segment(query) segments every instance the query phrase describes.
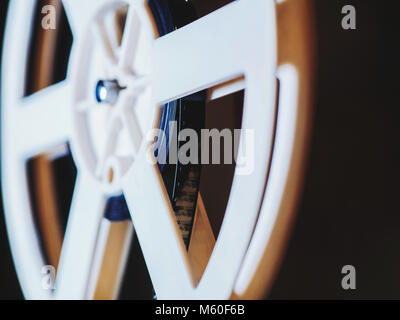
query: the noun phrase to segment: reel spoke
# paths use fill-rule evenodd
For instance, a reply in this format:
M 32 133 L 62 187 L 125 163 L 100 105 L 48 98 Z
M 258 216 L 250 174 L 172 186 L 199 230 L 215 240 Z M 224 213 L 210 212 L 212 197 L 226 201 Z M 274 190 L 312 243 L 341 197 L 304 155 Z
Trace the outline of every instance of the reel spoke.
M 70 137 L 71 130 L 69 117 L 70 113 L 69 110 L 70 106 L 68 98 L 69 94 L 69 87 L 66 81 L 49 87 L 23 99 L 21 105 L 14 109 L 13 116 L 14 117 L 13 126 L 15 141 L 15 145 L 20 154 L 31 155 L 44 151 L 61 143 L 65 143 Z
M 70 25 L 71 25 L 74 36 L 78 36 L 84 32 L 88 24 L 101 7 L 108 3 L 112 3 L 112 0 L 104 0 L 88 1 L 66 0 L 62 0 Z
M 143 135 L 140 124 L 139 123 L 138 117 L 136 116 L 132 110 L 126 110 L 128 109 L 124 110 L 123 124 L 128 131 L 129 132 L 130 142 L 135 153 L 137 153 L 139 150 L 141 143 L 142 143 Z
M 123 182 L 123 188 L 132 219 L 157 296 L 159 299 L 168 298 L 177 298 L 185 296 L 189 296 L 193 288 L 194 282 L 185 247 L 182 240 L 179 229 L 175 221 L 175 217 L 166 193 L 164 189 L 162 179 L 156 166 L 150 162 L 150 155 L 146 152 L 142 152 L 126 176 Z
M 95 249 L 100 223 L 104 213 L 105 199 L 104 195 L 99 186 L 92 177 L 82 173 L 78 173 L 77 181 L 71 206 L 71 212 L 69 218 L 61 255 L 56 285 L 58 298 L 63 299 L 83 299 L 87 298 L 87 287 Z
M 252 23 L 246 24 L 239 23 L 242 19 L 244 12 L 254 17 L 254 21 L 265 18 L 264 13 L 267 9 L 265 1 L 255 0 L 253 1 L 236 1 L 182 28 L 156 40 L 154 46 L 155 69 L 154 74 L 154 98 L 156 103 L 161 104 L 182 96 L 187 95 L 242 76 L 248 68 L 248 64 L 255 64 L 247 58 L 259 50 L 260 41 L 254 31 L 257 26 Z M 224 92 L 224 95 L 243 89 L 243 83 L 238 86 L 231 86 L 231 91 Z
M 130 69 L 133 62 L 138 58 L 141 53 L 138 48 L 142 47 L 143 49 L 143 44 L 146 45 L 145 41 L 145 37 L 143 37 L 144 29 L 144 21 L 141 20 L 141 16 L 146 16 L 146 7 L 147 5 L 144 0 L 137 1 L 132 1 L 129 7 L 128 12 L 127 19 L 123 36 L 122 40 L 121 51 L 121 55 L 119 63 L 120 68 L 126 71 L 131 73 L 135 71 Z
M 116 50 L 115 45 L 111 39 L 110 40 L 110 35 L 108 34 L 105 26 L 103 22 L 98 20 L 95 24 L 94 31 L 95 34 L 99 39 L 103 49 L 104 54 L 105 53 L 109 67 L 111 67 L 115 65 L 117 61 L 117 59 L 115 53 Z

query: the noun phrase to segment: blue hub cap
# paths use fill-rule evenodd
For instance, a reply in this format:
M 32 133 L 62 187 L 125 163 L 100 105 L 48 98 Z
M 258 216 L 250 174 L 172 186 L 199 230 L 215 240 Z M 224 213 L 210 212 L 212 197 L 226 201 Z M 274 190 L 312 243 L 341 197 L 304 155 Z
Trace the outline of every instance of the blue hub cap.
M 117 102 L 119 93 L 124 88 L 120 87 L 120 86 L 117 80 L 99 80 L 96 86 L 95 93 L 96 99 L 98 103 L 102 103 L 114 105 Z

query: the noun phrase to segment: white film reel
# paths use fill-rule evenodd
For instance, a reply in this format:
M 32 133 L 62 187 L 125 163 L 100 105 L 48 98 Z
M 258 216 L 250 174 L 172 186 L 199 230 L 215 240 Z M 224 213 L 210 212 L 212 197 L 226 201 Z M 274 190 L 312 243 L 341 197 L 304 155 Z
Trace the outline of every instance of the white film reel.
M 105 196 L 123 191 L 157 297 L 161 299 L 218 299 L 263 297 L 272 283 L 288 236 L 299 193 L 309 131 L 312 82 L 312 2 L 307 0 L 237 0 L 163 37 L 158 37 L 146 0 L 63 1 L 74 39 L 67 76 L 64 81 L 24 97 L 30 34 L 35 1 L 17 0 L 10 2 L 4 47 L 2 78 L 2 147 L 1 154 L 3 195 L 8 232 L 17 273 L 26 298 L 43 299 L 59 298 L 74 299 L 95 298 L 99 281 L 108 281 L 106 297 L 116 298 L 126 257 L 126 242 L 133 232 L 130 227 L 114 227 L 103 220 Z M 213 249 L 200 246 L 187 253 L 157 166 L 147 161 L 151 156 L 144 136 L 159 120 L 159 106 L 169 101 L 218 85 L 210 100 L 245 89 L 242 128 L 254 130 L 254 169 L 248 174 L 235 174 L 223 224 L 216 243 L 205 212 L 200 207 L 197 211 L 200 223 L 196 234 L 203 243 L 215 242 Z M 43 290 L 41 269 L 44 264 L 30 205 L 25 165 L 28 158 L 66 142 L 70 144 L 77 171 L 77 180 L 57 274 L 56 289 L 52 291 Z M 123 88 L 114 107 L 94 116 L 92 110 L 97 108 L 93 88 L 98 80 L 105 79 L 118 79 L 118 84 Z M 106 35 L 105 29 L 113 27 L 103 21 L 106 15 L 121 8 L 127 8 L 127 18 L 121 44 L 117 46 Z M 117 244 L 117 253 L 109 279 L 101 280 L 103 257 L 110 239 Z M 206 254 L 211 255 L 201 278 L 197 277 L 192 257 L 201 257 Z

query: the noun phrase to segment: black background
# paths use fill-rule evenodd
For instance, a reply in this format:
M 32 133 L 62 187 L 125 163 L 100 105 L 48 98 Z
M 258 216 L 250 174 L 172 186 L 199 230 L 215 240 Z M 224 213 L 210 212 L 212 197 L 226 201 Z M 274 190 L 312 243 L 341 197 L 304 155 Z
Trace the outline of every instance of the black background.
M 399 194 L 399 165 L 400 161 L 399 144 L 398 77 L 395 69 L 397 54 L 397 23 L 395 1 L 362 0 L 356 1 L 316 0 L 316 28 L 318 39 L 318 75 L 313 138 L 305 188 L 292 237 L 283 264 L 271 293 L 270 298 L 351 298 L 400 298 L 400 210 L 398 202 Z M 22 298 L 16 278 L 9 249 L 3 214 L 0 212 L 0 299 Z M 347 264 L 355 265 L 357 272 L 357 290 L 346 291 L 341 288 L 341 267 Z M 349 3 L 357 8 L 357 30 L 344 31 L 341 27 L 341 8 Z M 0 0 L 0 32 L 4 24 L 6 0 Z
M 398 31 L 395 1 L 317 1 L 318 63 L 318 80 L 316 110 L 311 154 L 303 199 L 298 214 L 297 222 L 284 263 L 272 292 L 272 298 L 400 298 L 400 210 L 398 201 L 399 193 L 399 102 L 395 67 L 398 59 L 396 43 L 400 39 L 395 35 Z M 357 9 L 357 30 L 347 32 L 341 28 L 341 7 L 352 3 Z M 354 265 L 357 271 L 357 290 L 344 291 L 341 287 L 341 267 L 348 264 Z

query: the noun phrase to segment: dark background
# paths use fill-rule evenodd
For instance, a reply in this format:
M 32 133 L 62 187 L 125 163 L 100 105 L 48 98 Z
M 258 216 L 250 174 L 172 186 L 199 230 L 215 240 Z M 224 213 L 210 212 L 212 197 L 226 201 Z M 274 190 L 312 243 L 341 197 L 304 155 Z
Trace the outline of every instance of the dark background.
M 365 298 L 400 298 L 400 210 L 398 202 L 399 194 L 399 142 L 398 79 L 394 68 L 398 54 L 395 43 L 399 39 L 394 35 L 397 31 L 396 18 L 389 15 L 396 13 L 395 1 L 352 0 L 316 0 L 316 22 L 318 59 L 315 63 L 318 68 L 314 128 L 305 188 L 290 244 L 270 297 L 275 299 L 288 298 L 344 298 L 348 299 Z M 3 214 L 0 207 L 0 299 L 22 298 L 16 277 L 9 249 Z M 348 264 L 355 265 L 357 272 L 357 290 L 344 291 L 341 287 L 341 267 Z M 341 8 L 349 3 L 357 8 L 357 30 L 344 31 L 341 27 Z M 0 0 L 0 44 L 5 16 L 6 0 Z
M 330 298 L 363 299 L 400 298 L 400 210 L 398 201 L 399 193 L 399 110 L 397 80 L 395 76 L 397 34 L 398 30 L 395 1 L 335 1 L 316 0 L 318 43 L 318 75 L 316 108 L 311 153 L 303 198 L 290 244 L 276 283 L 272 291 L 272 298 Z M 344 31 L 341 27 L 341 8 L 348 3 L 357 8 L 357 30 Z M 341 287 L 341 269 L 346 264 L 354 265 L 357 271 L 357 290 L 344 291 Z

